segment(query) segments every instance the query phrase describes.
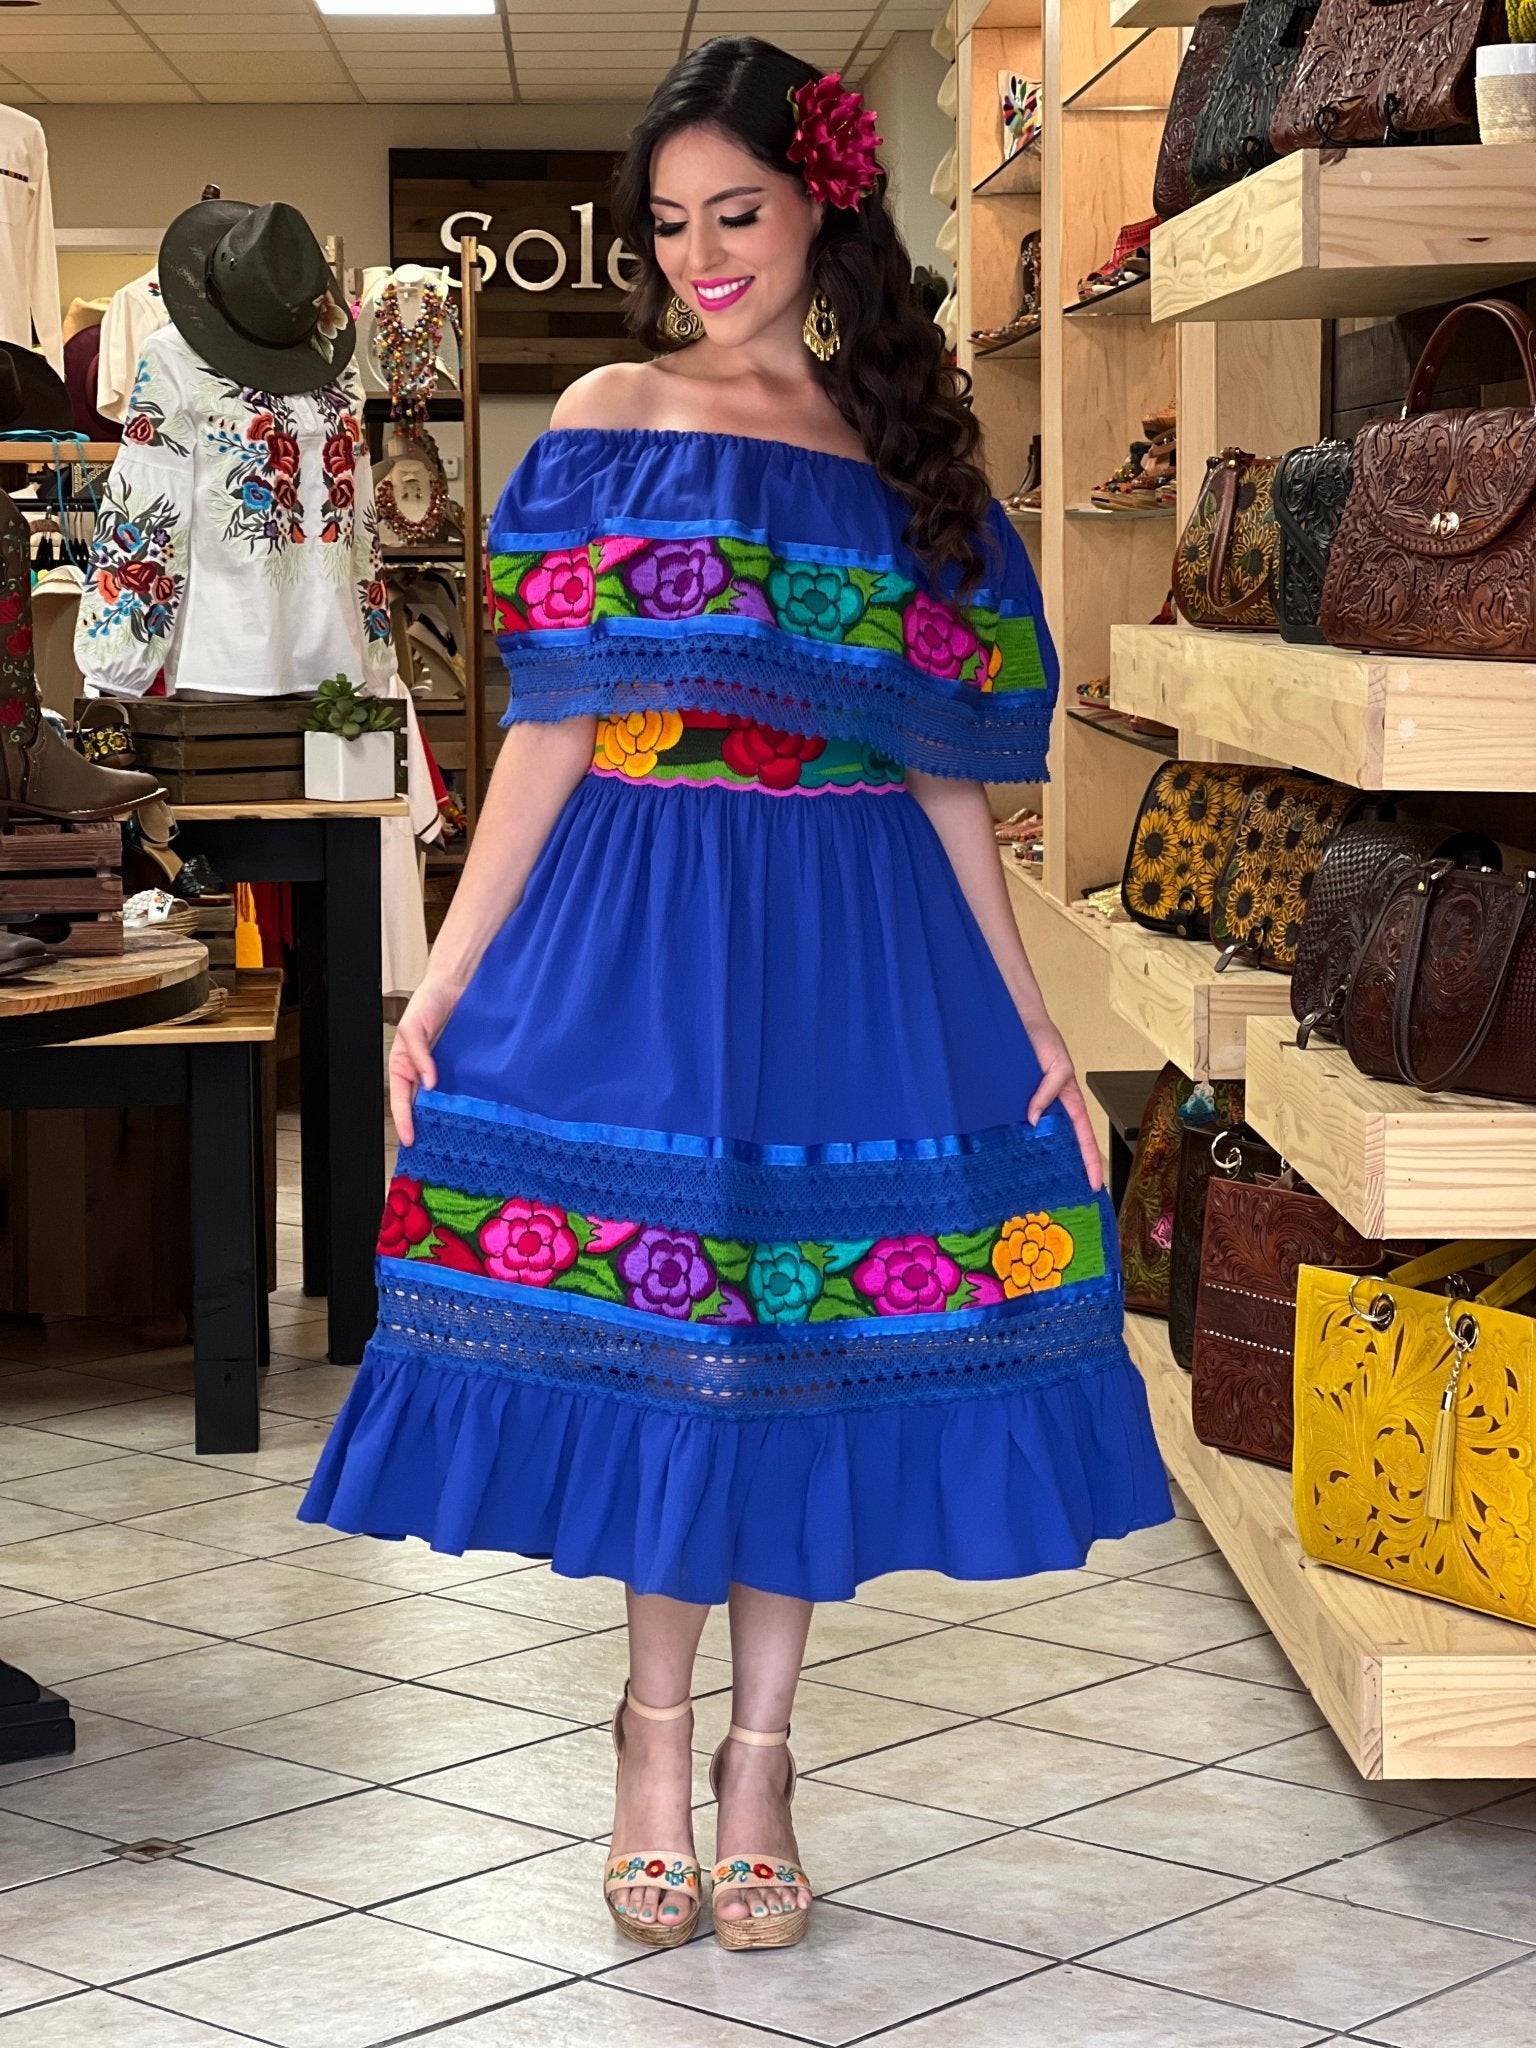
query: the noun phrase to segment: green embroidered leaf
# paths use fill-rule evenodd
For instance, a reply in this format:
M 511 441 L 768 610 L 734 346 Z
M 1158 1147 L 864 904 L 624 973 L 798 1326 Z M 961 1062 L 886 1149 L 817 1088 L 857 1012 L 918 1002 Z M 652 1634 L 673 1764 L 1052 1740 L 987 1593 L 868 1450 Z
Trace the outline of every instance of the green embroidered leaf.
M 937 1239 L 938 1246 L 965 1270 L 975 1270 L 986 1267 L 990 1261 L 990 1252 L 999 1234 L 996 1225 L 967 1233 L 952 1233 L 941 1236 Z
M 811 1306 L 806 1320 L 813 1323 L 856 1318 L 869 1313 L 867 1304 L 845 1301 L 833 1295 L 829 1289 Z
M 613 1302 L 623 1302 L 624 1288 L 611 1266 L 605 1259 L 584 1254 L 560 1276 L 556 1284 L 585 1295 Z
M 1056 1210 L 1054 1219 L 1073 1236 L 1075 1254 L 1062 1274 L 1063 1285 L 1100 1277 L 1105 1270 L 1101 1211 L 1095 1206 Z
M 593 1226 L 591 1220 L 575 1211 L 567 1211 L 567 1224 L 576 1240 L 579 1252 L 584 1252 L 593 1234 Z
M 490 575 L 491 587 L 498 595 L 511 596 L 525 573 L 541 557 L 535 552 L 495 553 L 490 557 Z
M 1044 688 L 1046 680 L 1034 621 L 1025 615 L 1000 618 L 991 634 L 1001 650 L 1002 664 L 994 684 L 995 693 L 1003 693 L 1026 689 Z
M 630 593 L 619 574 L 610 571 L 595 578 L 595 602 L 597 606 L 625 610 L 631 609 L 633 601 Z
M 765 545 L 730 536 L 717 536 L 714 541 L 718 551 L 737 573 L 759 582 L 764 581 L 777 562 L 772 549 Z
M 826 1279 L 820 1300 L 828 1301 L 860 1313 L 867 1313 L 867 1302 L 848 1278 L 839 1275 Z
M 451 1189 L 427 1187 L 423 1189 L 422 1202 L 432 1219 L 473 1242 L 484 1223 L 499 1212 L 504 1205 L 500 1197 L 472 1197 Z
M 827 1264 L 827 1248 L 820 1244 L 807 1242 L 800 1244 L 799 1249 L 802 1257 L 819 1271 L 825 1271 Z
M 722 1240 L 705 1236 L 700 1242 L 720 1277 L 732 1282 L 740 1282 L 745 1278 L 754 1248 L 752 1243 L 735 1240 Z
M 848 643 L 870 647 L 902 655 L 906 650 L 899 618 L 887 608 L 869 611 L 846 635 Z

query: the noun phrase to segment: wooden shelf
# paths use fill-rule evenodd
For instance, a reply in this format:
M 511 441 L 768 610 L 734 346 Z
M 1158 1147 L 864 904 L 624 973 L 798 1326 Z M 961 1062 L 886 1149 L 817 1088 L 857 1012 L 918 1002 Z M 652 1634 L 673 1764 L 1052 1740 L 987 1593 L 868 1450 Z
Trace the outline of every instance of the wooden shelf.
M 1177 509 L 1172 505 L 1112 508 L 1086 503 L 1066 506 L 1064 515 L 1067 519 L 1076 520 L 1106 521 L 1117 524 L 1128 525 L 1154 519 L 1173 519 Z
M 1184 1073 L 1193 1079 L 1242 1079 L 1247 1069 L 1247 1026 L 1251 1017 L 1290 1020 L 1289 977 L 1234 965 L 1219 974 L 1216 970 L 1217 952 L 1208 941 L 1182 940 L 1129 923 L 1112 927 L 1110 995 L 1113 1009 Z
M 1067 706 L 1066 716 L 1079 724 L 1125 744 L 1133 745 L 1154 753 L 1165 759 L 1177 758 L 1178 741 L 1175 734 L 1162 735 L 1141 732 L 1118 720 L 1098 718 L 1085 708 Z
M 1152 302 L 1152 279 L 1138 278 L 1085 300 L 1079 300 L 1063 307 L 1063 317 L 1069 319 L 1104 317 L 1138 317 L 1148 315 Z
M 974 186 L 971 195 L 973 199 L 987 200 L 1040 195 L 1042 188 L 1042 158 L 1040 148 L 1037 142 L 1017 152 Z
M 8 442 L 0 439 L 0 466 L 10 463 L 112 463 L 120 451 L 119 442 L 77 441 L 70 435 L 61 433 L 56 439 L 36 438 Z
M 1118 30 L 1139 27 L 1193 26 L 1208 0 L 1109 0 L 1111 25 Z
M 1047 907 L 1063 919 L 1072 929 L 1085 932 L 1095 944 L 1107 949 L 1113 928 L 1108 921 L 1080 904 L 1064 902 L 1047 889 L 1041 876 L 1013 859 L 1011 849 L 1003 846 L 999 851 L 1005 876 L 1010 885 Z
M 1173 1361 L 1165 1324 L 1134 1315 L 1126 1320 L 1127 1345 L 1145 1383 L 1163 1458 L 1363 1777 L 1374 1780 L 1443 1778 L 1510 1779 L 1536 1774 L 1536 1632 L 1317 1565 L 1302 1554 L 1296 1533 L 1289 1473 L 1210 1449 L 1194 1438 L 1188 1378 Z
M 1247 1028 L 1247 1119 L 1359 1230 L 1367 1236 L 1536 1238 L 1536 1106 L 1453 1093 L 1429 1094 L 1403 1085 L 1373 1081 L 1356 1070 L 1343 1049 L 1314 1040 L 1305 1051 L 1297 1047 L 1291 1018 L 1252 1017 Z
M 1536 274 L 1536 143 L 1498 147 L 1399 147 L 1352 150 L 1330 163 L 1317 151 L 1296 152 L 1154 229 L 1151 316 L 1153 320 L 1250 320 L 1395 314 Z
M 1274 635 L 1169 626 L 1118 626 L 1111 633 L 1111 701 L 1117 709 L 1154 718 L 1255 756 L 1317 772 L 1366 790 L 1526 792 L 1536 786 L 1536 664 L 1408 657 L 1288 644 Z
M 1038 364 L 1041 354 L 1041 329 L 1037 329 L 998 347 L 987 347 L 973 343 L 973 365 L 994 362 Z

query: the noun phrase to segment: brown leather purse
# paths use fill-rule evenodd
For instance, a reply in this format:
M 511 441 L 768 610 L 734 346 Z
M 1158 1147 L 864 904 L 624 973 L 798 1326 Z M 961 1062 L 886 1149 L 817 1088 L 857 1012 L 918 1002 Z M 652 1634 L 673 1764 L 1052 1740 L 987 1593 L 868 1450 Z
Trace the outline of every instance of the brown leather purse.
M 1339 646 L 1430 655 L 1530 660 L 1536 657 L 1536 358 L 1531 321 L 1516 306 L 1500 300 L 1480 300 L 1454 308 L 1434 330 L 1416 367 L 1401 417 L 1364 425 L 1355 439 L 1352 483 L 1325 579 L 1319 620 L 1326 639 Z M 1461 322 L 1474 311 L 1499 319 L 1515 338 L 1529 401 L 1522 407 L 1431 409 L 1437 378 Z
M 1343 1038 L 1350 1058 L 1360 1070 L 1377 1079 L 1400 1080 L 1429 1092 L 1452 1090 L 1536 1102 L 1536 870 L 1512 873 L 1457 867 L 1448 859 L 1427 862 L 1399 881 L 1377 919 L 1350 982 L 1343 1009 Z
M 1171 1256 L 1168 1315 L 1169 1341 L 1176 1362 L 1188 1373 L 1192 1365 L 1205 1217 L 1210 1186 L 1215 1178 L 1251 1180 L 1278 1176 L 1284 1168 L 1279 1154 L 1245 1124 L 1232 1129 L 1186 1128 L 1181 1137 Z
M 1277 459 L 1257 457 L 1233 446 L 1208 459 L 1205 480 L 1195 507 L 1176 549 L 1173 568 L 1173 591 L 1179 611 L 1191 625 L 1268 632 L 1277 630 L 1276 597 L 1279 537 L 1272 496 Z
M 1298 1275 L 1303 1265 L 1369 1272 L 1378 1270 L 1385 1254 L 1383 1244 L 1363 1237 L 1325 1201 L 1302 1184 L 1218 1179 L 1210 1184 L 1205 1217 L 1192 1363 L 1192 1418 L 1197 1439 L 1212 1447 L 1281 1466 L 1291 1465 L 1293 1439 L 1293 1384 Z
M 1475 118 L 1473 67 L 1479 43 L 1503 38 L 1503 0 L 1321 0 L 1295 69 L 1281 95 L 1270 126 L 1270 144 L 1281 154 L 1309 147 L 1382 142 L 1390 137 L 1409 139 L 1466 123 Z
M 1175 80 L 1157 160 L 1153 191 L 1153 210 L 1163 222 L 1188 208 L 1196 196 L 1189 176 L 1197 121 L 1209 100 L 1243 10 L 1240 5 L 1206 7 L 1197 18 Z
M 1250 791 L 1213 893 L 1210 926 L 1211 942 L 1219 949 L 1218 972 L 1237 961 L 1274 972 L 1289 973 L 1294 965 L 1305 912 L 1319 862 L 1336 831 L 1361 800 L 1357 792 L 1316 778 L 1278 772 L 1265 775 Z

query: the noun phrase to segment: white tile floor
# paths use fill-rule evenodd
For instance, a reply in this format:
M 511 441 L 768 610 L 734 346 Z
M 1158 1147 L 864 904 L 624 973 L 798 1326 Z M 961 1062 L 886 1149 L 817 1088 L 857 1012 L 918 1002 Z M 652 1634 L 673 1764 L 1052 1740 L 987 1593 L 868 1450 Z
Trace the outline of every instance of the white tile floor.
M 406 2040 L 466 2048 L 766 2048 L 789 2040 L 822 2048 L 1286 2048 L 1348 2040 L 1395 2048 L 1527 2048 L 1536 2032 L 1536 1793 L 1502 1783 L 1361 1785 L 1194 1518 L 1097 1548 L 1085 1572 L 985 1586 L 901 1573 L 818 1615 L 796 1717 L 801 1845 L 822 1896 L 805 1946 L 785 1954 L 727 1955 L 706 1937 L 671 1955 L 635 1952 L 610 1930 L 598 1893 L 613 1768 L 603 1724 L 624 1671 L 621 1590 L 496 1553 L 455 1559 L 299 1525 L 293 1509 L 351 1375 L 324 1364 L 324 1324 L 297 1288 L 297 1228 L 286 1219 L 262 1450 L 251 1457 L 195 1458 L 185 1353 L 132 1348 L 118 1329 L 0 1327 L 0 1653 L 68 1694 L 80 1729 L 74 1757 L 0 1769 L 0 2048 L 374 2048 Z M 700 1848 L 713 1829 L 702 1766 L 726 1719 L 729 1646 L 718 1614 L 707 1629 L 698 1675 Z M 282 1216 L 293 1217 L 298 1140 L 284 1122 Z M 150 1837 L 179 1845 L 163 1861 L 135 1862 L 113 1852 Z

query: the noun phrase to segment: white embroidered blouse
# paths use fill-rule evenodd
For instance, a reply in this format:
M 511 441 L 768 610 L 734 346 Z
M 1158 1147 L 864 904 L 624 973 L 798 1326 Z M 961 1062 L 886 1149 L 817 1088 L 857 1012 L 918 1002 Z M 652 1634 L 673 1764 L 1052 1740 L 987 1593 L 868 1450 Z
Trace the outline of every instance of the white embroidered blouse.
M 143 696 L 164 668 L 167 692 L 180 688 L 259 696 L 312 692 L 328 676 L 344 672 L 355 683 L 387 683 L 394 666 L 368 455 L 355 380 L 292 398 L 260 393 L 218 376 L 170 325 L 147 338 L 126 417 L 123 441 L 104 491 L 76 632 L 75 653 L 85 680 L 114 695 Z

